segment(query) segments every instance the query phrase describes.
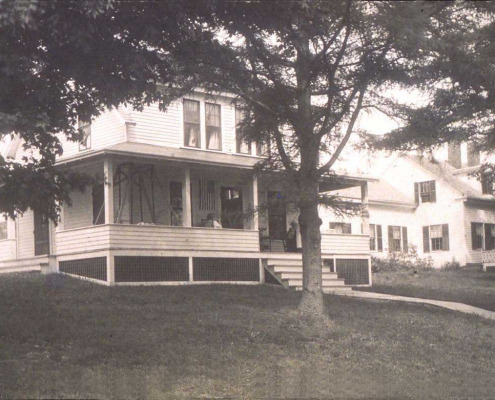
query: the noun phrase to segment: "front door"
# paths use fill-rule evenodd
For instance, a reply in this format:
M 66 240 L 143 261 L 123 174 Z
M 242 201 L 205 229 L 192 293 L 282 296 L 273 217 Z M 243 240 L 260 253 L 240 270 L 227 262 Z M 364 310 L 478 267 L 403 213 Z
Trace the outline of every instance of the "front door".
M 270 239 L 278 240 L 282 240 L 286 238 L 287 225 L 286 208 L 286 204 L 284 196 L 280 192 L 270 191 L 268 193 L 268 223 L 269 233 Z
M 35 252 L 35 256 L 42 255 L 46 255 L 50 253 L 50 244 L 49 225 L 49 221 L 45 219 L 44 215 L 39 212 L 34 212 L 34 230 Z
M 242 192 L 240 188 L 228 187 L 221 187 L 221 222 L 223 228 L 238 229 L 243 229 L 243 222 L 244 218 L 243 209 Z

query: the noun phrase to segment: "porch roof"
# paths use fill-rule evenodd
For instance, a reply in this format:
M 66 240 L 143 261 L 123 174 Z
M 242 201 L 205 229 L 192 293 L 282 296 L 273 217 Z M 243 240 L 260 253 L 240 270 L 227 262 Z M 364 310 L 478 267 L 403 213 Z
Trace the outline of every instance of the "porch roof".
M 226 166 L 243 169 L 252 170 L 256 164 L 260 162 L 260 157 L 232 154 L 217 151 L 189 148 L 174 148 L 140 143 L 132 142 L 124 142 L 102 149 L 92 150 L 70 156 L 60 158 L 55 164 L 59 165 L 102 156 L 107 154 L 111 155 L 130 156 L 142 156 L 148 158 L 162 160 L 167 160 L 192 164 Z M 349 188 L 360 185 L 365 182 L 374 182 L 378 179 L 366 176 L 350 175 L 336 172 L 332 175 L 323 176 L 320 183 L 320 192 Z
M 260 161 L 259 157 L 241 155 L 224 153 L 216 151 L 190 148 L 175 148 L 160 146 L 131 142 L 123 142 L 103 149 L 81 153 L 71 156 L 60 158 L 56 164 L 62 164 L 103 155 L 105 154 L 135 156 L 144 156 L 147 158 L 177 161 L 198 164 L 220 165 L 246 169 L 251 169 Z

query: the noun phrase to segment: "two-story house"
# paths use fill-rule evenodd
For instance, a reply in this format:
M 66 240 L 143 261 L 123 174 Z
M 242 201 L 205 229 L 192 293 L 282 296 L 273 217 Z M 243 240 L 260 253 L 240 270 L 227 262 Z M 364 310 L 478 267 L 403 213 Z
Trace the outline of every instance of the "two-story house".
M 254 167 L 262 158 L 266 146 L 241 141 L 237 123 L 242 116 L 229 95 L 212 95 L 197 91 L 174 103 L 164 113 L 154 104 L 141 111 L 123 108 L 109 110 L 91 122 L 79 122 L 86 138 L 80 143 L 68 141 L 61 135 L 63 155 L 56 160 L 58 168 L 82 171 L 95 177 L 95 184 L 81 192 L 72 192 L 72 204 L 63 206 L 61 221 L 57 226 L 45 220 L 42 213 L 30 211 L 0 227 L 0 269 L 7 271 L 44 268 L 82 277 L 106 284 L 186 284 L 216 282 L 260 283 L 266 280 L 277 281 L 287 286 L 302 287 L 301 253 L 287 253 L 284 240 L 292 221 L 297 221 L 298 213 L 287 192 L 287 186 L 276 172 L 256 176 Z M 351 284 L 371 284 L 368 231 L 349 236 L 323 232 L 323 256 L 329 265 L 324 271 L 324 287 L 329 288 Z M 359 187 L 366 199 L 368 178 L 342 175 L 337 188 L 331 182 L 321 181 L 321 191 L 345 187 Z M 4 155 L 19 159 L 23 150 L 15 139 L 6 149 Z

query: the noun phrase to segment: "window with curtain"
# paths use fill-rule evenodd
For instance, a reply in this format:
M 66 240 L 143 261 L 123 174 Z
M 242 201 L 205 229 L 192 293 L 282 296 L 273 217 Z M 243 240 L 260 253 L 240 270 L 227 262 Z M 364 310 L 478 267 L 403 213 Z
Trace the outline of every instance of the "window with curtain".
M 431 244 L 432 250 L 443 250 L 443 246 L 442 225 L 432 225 L 434 226 L 430 226 L 430 232 Z
M 91 149 L 91 121 L 85 121 L 80 119 L 78 122 L 78 127 L 82 132 L 83 136 L 80 142 L 79 143 L 79 151 L 81 151 Z
M 481 223 L 471 223 L 472 243 L 472 249 L 475 250 L 482 249 L 483 247 L 483 224 Z
M 329 225 L 330 231 L 331 233 L 342 234 L 352 234 L 351 223 L 335 222 L 330 222 Z
M 200 103 L 197 101 L 184 99 L 183 102 L 184 131 L 184 145 L 188 147 L 200 147 Z
M 206 136 L 206 148 L 213 150 L 221 150 L 221 112 L 220 105 L 216 104 L 209 103 L 205 103 L 205 114 Z
M 402 251 L 401 240 L 401 227 L 399 226 L 389 226 L 389 251 L 392 252 L 398 252 Z
M 374 224 L 370 224 L 369 227 L 370 245 L 370 250 L 372 251 L 376 251 L 376 236 L 375 231 L 376 233 L 376 228 Z

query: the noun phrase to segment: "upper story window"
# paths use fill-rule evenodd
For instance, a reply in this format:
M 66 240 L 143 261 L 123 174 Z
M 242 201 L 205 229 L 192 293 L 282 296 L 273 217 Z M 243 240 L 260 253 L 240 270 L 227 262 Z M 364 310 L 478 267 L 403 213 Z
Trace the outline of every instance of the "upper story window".
M 188 147 L 194 147 L 199 148 L 201 144 L 200 141 L 200 105 L 199 101 L 190 100 L 184 99 L 183 102 L 184 130 L 184 145 Z
M 335 222 L 330 222 L 329 224 L 329 228 L 331 233 L 342 234 L 352 234 L 351 223 Z
M 389 252 L 407 252 L 408 248 L 407 227 L 395 226 L 388 226 L 388 234 L 389 248 Z
M 417 182 L 415 184 L 415 200 L 417 204 L 421 203 L 425 203 L 429 202 L 432 203 L 436 202 L 436 185 L 434 179 L 433 181 Z
M 441 225 L 423 226 L 423 249 L 425 253 L 432 251 L 449 251 L 449 233 L 448 224 L 443 224 Z
M 236 134 L 236 152 L 243 154 L 251 154 L 251 143 L 247 141 L 243 138 L 243 129 L 239 124 L 244 120 L 244 114 L 242 110 L 236 107 L 235 112 Z
M 87 150 L 91 148 L 91 121 L 85 121 L 80 119 L 78 122 L 78 128 L 82 131 L 83 135 L 82 139 L 79 143 L 79 151 Z
M 213 150 L 222 150 L 221 125 L 221 110 L 220 105 L 216 104 L 209 103 L 205 103 L 205 114 L 206 136 L 206 148 Z
M 485 194 L 493 195 L 494 194 L 493 185 L 493 180 L 492 176 L 483 174 L 481 177 L 481 179 L 482 193 Z

